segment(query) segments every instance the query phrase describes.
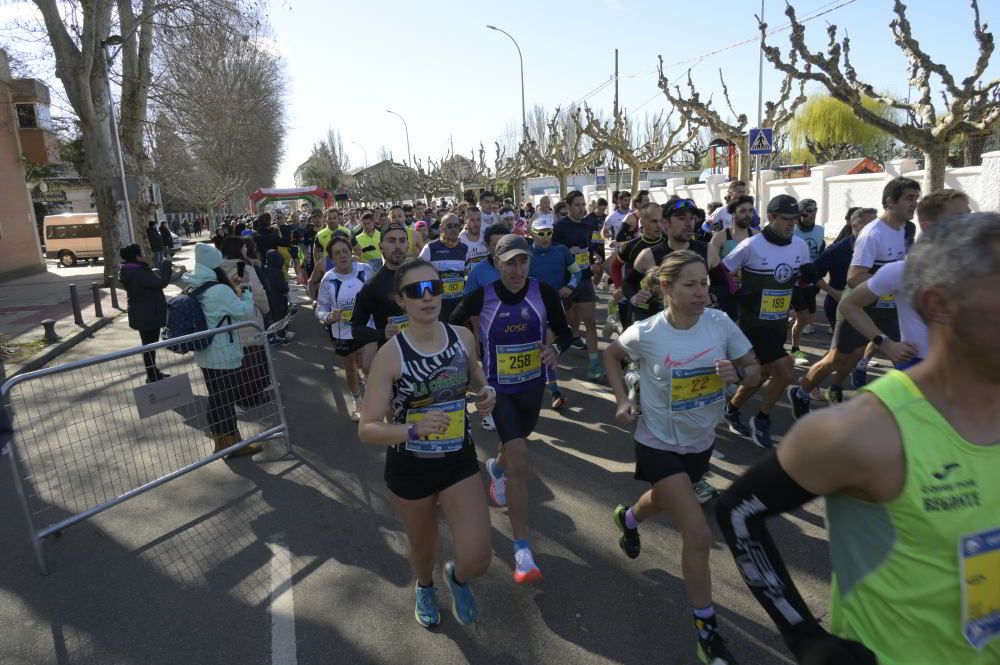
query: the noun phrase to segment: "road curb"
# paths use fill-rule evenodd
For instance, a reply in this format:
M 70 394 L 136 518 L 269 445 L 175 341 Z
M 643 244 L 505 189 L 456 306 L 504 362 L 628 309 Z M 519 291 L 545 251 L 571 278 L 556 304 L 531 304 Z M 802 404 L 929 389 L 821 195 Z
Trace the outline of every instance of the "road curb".
M 21 374 L 35 370 L 43 366 L 83 341 L 93 336 L 98 331 L 111 323 L 120 316 L 127 313 L 127 311 L 117 311 L 111 316 L 105 316 L 84 327 L 72 335 L 64 338 L 41 351 L 18 365 L 15 365 L 12 371 L 6 373 L 6 379 Z

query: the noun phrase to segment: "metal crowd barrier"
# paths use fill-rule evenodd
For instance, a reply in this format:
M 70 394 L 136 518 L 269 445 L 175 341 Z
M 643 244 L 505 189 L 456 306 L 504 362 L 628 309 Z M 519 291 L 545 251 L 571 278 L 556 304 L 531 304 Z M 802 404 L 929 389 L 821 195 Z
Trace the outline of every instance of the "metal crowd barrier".
M 14 376 L 0 387 L 3 404 L 10 409 L 15 431 L 7 456 L 22 510 L 26 520 L 36 560 L 43 574 L 48 572 L 42 547 L 44 539 L 105 510 L 257 442 L 285 439 L 287 452 L 291 452 L 287 423 L 265 331 L 252 321 L 240 323 Z M 243 366 L 232 374 L 213 376 L 214 398 L 193 353 L 178 355 L 163 347 L 217 335 L 239 336 L 252 345 L 244 349 Z M 233 425 L 225 416 L 234 414 L 238 433 L 226 438 L 227 448 L 215 453 L 209 417 L 215 421 L 217 434 Z M 156 350 L 156 366 L 169 377 L 149 383 L 143 354 Z M 219 347 L 213 344 L 206 351 L 211 357 Z

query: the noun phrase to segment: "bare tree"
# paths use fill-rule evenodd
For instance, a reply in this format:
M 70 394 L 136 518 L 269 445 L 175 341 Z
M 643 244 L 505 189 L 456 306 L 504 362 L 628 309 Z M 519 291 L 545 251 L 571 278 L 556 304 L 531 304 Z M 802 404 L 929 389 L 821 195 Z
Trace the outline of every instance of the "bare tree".
M 392 160 L 392 155 L 391 151 L 388 146 L 384 145 L 379 147 L 377 154 L 377 159 L 379 162 Z
M 104 42 L 114 30 L 123 36 L 123 43 L 115 49 L 121 54 L 121 140 L 127 168 L 137 177 L 138 193 L 135 237 L 145 245 L 143 213 L 149 211 L 145 173 L 148 162 L 144 140 L 148 97 L 154 83 L 151 61 L 157 31 L 167 25 L 180 26 L 203 20 L 227 26 L 228 20 L 221 19 L 243 0 L 176 0 L 170 3 L 159 3 L 152 0 L 89 0 L 77 2 L 60 2 L 56 0 L 33 0 L 43 17 L 47 40 L 55 59 L 55 72 L 78 119 L 86 157 L 86 169 L 95 193 L 95 201 L 101 223 L 106 280 L 112 280 L 117 272 L 118 248 L 123 244 L 121 230 L 124 226 L 124 210 L 118 208 L 115 198 L 118 172 L 108 114 L 110 97 L 109 74 L 103 51 Z
M 595 147 L 605 149 L 631 169 L 630 191 L 638 191 L 642 171 L 660 168 L 697 137 L 695 121 L 685 115 L 675 127 L 671 125 L 672 110 L 665 118 L 662 113 L 647 119 L 644 124 L 631 126 L 624 109 L 620 109 L 611 121 L 600 122 L 589 107 L 585 107 L 586 124 L 581 125 L 580 130 L 592 139 Z
M 895 17 L 889 25 L 895 41 L 908 60 L 909 85 L 917 91 L 917 99 L 912 102 L 881 93 L 870 84 L 861 80 L 850 60 L 850 39 L 846 36 L 838 43 L 836 25 L 829 25 L 826 55 L 810 50 L 805 42 L 805 27 L 797 20 L 794 8 L 790 3 L 785 12 L 791 23 L 791 48 L 789 60 L 784 59 L 779 48 L 764 45 L 765 56 L 779 70 L 803 82 L 815 81 L 824 85 L 833 97 L 849 105 L 861 119 L 889 133 L 907 146 L 920 150 L 924 157 L 924 190 L 931 191 L 943 187 L 949 147 L 954 138 L 962 134 L 969 136 L 987 135 L 1000 116 L 1000 77 L 984 85 L 980 80 L 987 69 L 994 49 L 993 36 L 981 22 L 977 0 L 970 1 L 974 17 L 973 35 L 978 45 L 978 56 L 970 74 L 958 83 L 945 66 L 935 61 L 923 50 L 914 36 L 904 2 L 894 0 Z M 865 107 L 861 102 L 867 96 L 904 113 L 905 121 L 896 121 L 882 116 Z M 944 112 L 939 113 L 934 104 L 932 79 L 935 75 L 940 81 Z M 796 55 L 807 64 L 806 70 L 796 66 Z M 761 23 L 760 30 L 766 32 L 766 24 Z
M 300 186 L 308 184 L 313 184 L 325 187 L 333 191 L 343 188 L 347 174 L 350 169 L 350 160 L 344 148 L 341 133 L 337 130 L 329 129 L 326 138 L 314 145 L 309 158 L 296 170 L 295 175 L 296 184 Z
M 265 47 L 263 27 L 246 26 L 251 32 L 242 34 L 208 24 L 201 24 L 163 34 L 160 58 L 162 68 L 152 102 L 157 109 L 156 121 L 151 127 L 155 172 L 163 188 L 174 197 L 188 201 L 209 212 L 223 201 L 243 199 L 253 188 L 271 186 L 280 159 L 285 129 L 279 105 L 260 103 L 261 98 L 280 96 L 284 86 L 284 71 L 280 59 Z M 206 61 L 214 63 L 212 67 L 204 67 Z
M 659 59 L 659 87 L 670 103 L 690 122 L 708 126 L 717 136 L 737 146 L 740 152 L 739 180 L 750 180 L 750 162 L 748 158 L 748 115 L 735 112 L 720 68 L 719 74 L 724 99 L 733 120 L 724 119 L 712 106 L 712 99 L 703 102 L 693 83 L 690 69 L 687 73 L 688 97 L 684 97 L 679 86 L 675 85 L 672 93 L 670 83 L 664 74 L 662 55 Z M 795 76 L 788 73 L 782 83 L 777 101 L 765 102 L 763 126 L 772 128 L 776 135 L 793 118 L 796 110 L 806 99 L 804 92 L 804 83 L 800 83 L 797 97 L 792 98 Z
M 573 108 L 563 118 L 558 107 L 544 129 L 545 143 L 543 148 L 539 141 L 540 135 L 532 136 L 529 124 L 529 135 L 520 147 L 519 153 L 529 171 L 558 178 L 561 196 L 568 195 L 568 180 L 570 176 L 578 173 L 597 157 L 599 150 L 585 141 L 585 135 L 580 129 L 580 108 Z

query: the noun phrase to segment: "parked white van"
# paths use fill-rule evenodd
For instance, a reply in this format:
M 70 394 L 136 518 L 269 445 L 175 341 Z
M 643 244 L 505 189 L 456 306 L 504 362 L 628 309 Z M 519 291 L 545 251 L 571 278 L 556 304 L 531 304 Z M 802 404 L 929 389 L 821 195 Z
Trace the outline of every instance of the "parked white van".
M 44 248 L 46 258 L 57 258 L 62 265 L 67 267 L 75 265 L 78 259 L 96 259 L 102 257 L 102 243 L 99 219 L 96 212 L 88 213 L 66 213 L 46 216 L 43 221 Z

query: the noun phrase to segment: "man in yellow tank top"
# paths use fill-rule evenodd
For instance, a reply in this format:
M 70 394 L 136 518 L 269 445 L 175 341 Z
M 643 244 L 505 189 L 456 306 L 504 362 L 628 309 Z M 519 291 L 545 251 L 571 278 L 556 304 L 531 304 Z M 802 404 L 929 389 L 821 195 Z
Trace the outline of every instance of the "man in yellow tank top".
M 811 414 L 797 423 L 774 456 L 752 468 L 719 498 L 718 521 L 746 583 L 773 619 L 797 661 L 811 665 L 995 665 L 1000 662 L 1000 366 L 1000 348 L 994 342 L 1000 326 L 1000 213 L 977 213 L 940 221 L 923 235 L 906 259 L 903 294 L 929 326 L 929 352 L 926 361 L 904 372 L 894 372 L 867 387 L 856 400 Z M 817 496 L 825 496 L 833 575 L 830 627 L 821 627 L 797 591 L 766 528 L 765 518 L 795 509 Z

